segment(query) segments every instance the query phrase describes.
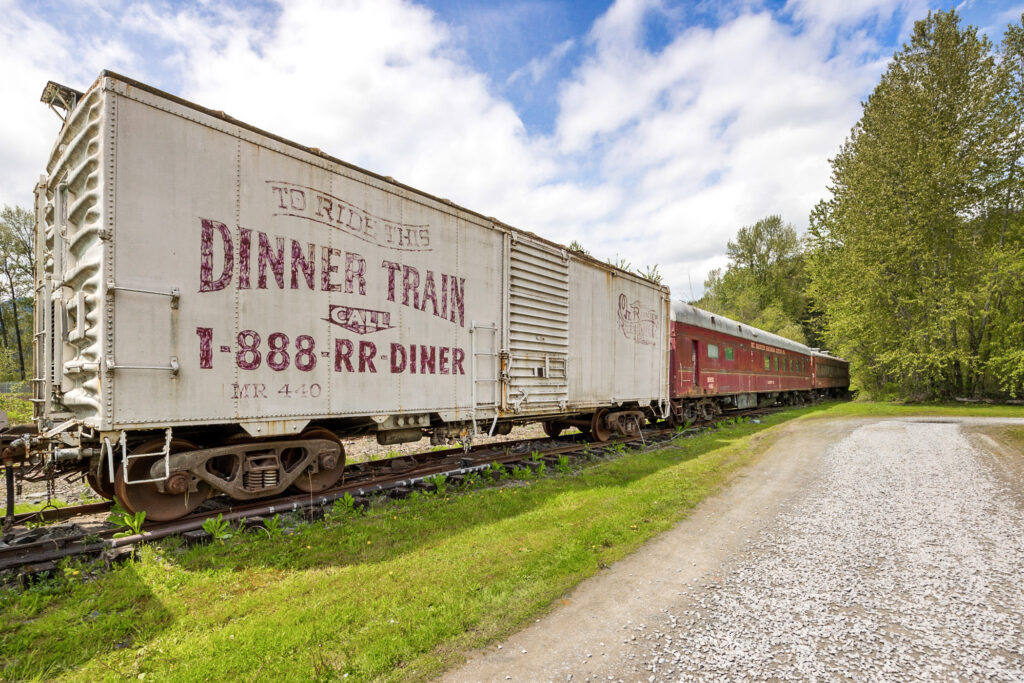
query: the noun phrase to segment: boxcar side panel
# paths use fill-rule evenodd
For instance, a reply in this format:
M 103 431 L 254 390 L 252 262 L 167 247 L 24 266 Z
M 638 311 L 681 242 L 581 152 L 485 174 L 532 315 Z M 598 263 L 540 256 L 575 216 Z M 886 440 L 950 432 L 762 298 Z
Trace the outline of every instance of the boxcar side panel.
M 618 402 L 635 401 L 645 404 L 667 397 L 667 295 L 661 287 L 598 267 L 589 262 L 574 259 L 570 265 L 570 406 L 589 406 L 605 404 L 611 398 Z
M 144 92 L 117 98 L 116 225 L 113 259 L 118 287 L 156 290 L 152 293 L 117 290 L 114 317 L 116 397 L 112 422 L 117 426 L 258 420 L 438 411 L 453 419 L 470 416 L 474 370 L 497 364 L 496 356 L 475 365 L 471 356 L 470 324 L 501 324 L 503 233 L 471 216 L 357 171 L 334 164 Z M 181 291 L 176 309 L 161 292 Z M 169 366 L 177 358 L 178 375 L 157 368 Z
M 849 384 L 849 365 L 846 361 L 822 355 L 814 355 L 814 387 L 823 389 L 834 388 L 847 388 Z

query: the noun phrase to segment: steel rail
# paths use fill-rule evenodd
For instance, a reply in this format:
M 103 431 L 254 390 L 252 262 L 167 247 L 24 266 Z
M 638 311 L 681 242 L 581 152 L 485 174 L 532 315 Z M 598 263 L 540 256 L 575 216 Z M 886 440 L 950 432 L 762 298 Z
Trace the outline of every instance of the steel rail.
M 15 526 L 29 522 L 47 522 L 67 520 L 84 515 L 89 515 L 109 511 L 113 504 L 111 500 L 72 506 L 54 506 L 28 512 L 18 513 L 9 518 Z M 412 469 L 421 464 L 416 458 L 427 458 L 436 459 L 467 452 L 461 446 L 448 449 L 416 453 L 355 463 L 346 463 L 343 480 L 367 475 L 366 469 L 373 469 L 393 468 L 393 462 L 410 462 L 408 469 Z M 513 446 L 547 439 L 546 437 L 499 442 L 501 446 Z M 478 444 L 471 447 L 470 452 L 492 449 L 496 444 Z M 352 474 L 347 474 L 350 469 Z
M 512 452 L 510 448 L 496 449 L 492 447 L 490 452 L 482 452 L 475 458 L 465 457 L 463 450 L 398 473 L 359 478 L 316 494 L 304 493 L 226 506 L 193 514 L 174 521 L 153 524 L 138 534 L 114 538 L 114 534 L 124 530 L 119 528 L 104 529 L 93 534 L 103 540 L 87 544 L 82 542 L 83 536 L 44 540 L 0 549 L 0 573 L 23 566 L 44 563 L 79 554 L 95 554 L 202 528 L 204 522 L 219 515 L 226 521 L 293 512 L 329 504 L 347 495 L 363 497 L 400 488 L 412 488 L 429 477 L 444 474 L 451 476 L 488 470 L 494 462 L 504 464 L 528 460 L 527 452 Z M 640 437 L 624 437 L 599 444 L 578 442 L 537 451 L 544 457 L 586 450 L 605 450 L 616 445 L 640 441 Z M 660 433 L 674 434 L 676 430 L 659 430 L 647 433 L 648 440 Z M 540 440 L 528 438 L 527 443 Z
M 467 452 L 461 448 L 425 452 L 349 465 L 345 468 L 364 468 L 373 465 L 378 469 L 389 468 L 396 461 L 412 461 L 412 465 L 402 472 L 382 474 L 363 471 L 354 472 L 355 476 L 323 492 L 294 494 L 249 502 L 242 502 L 192 514 L 176 520 L 148 525 L 141 533 L 113 538 L 114 534 L 124 531 L 119 528 L 104 529 L 93 534 L 103 540 L 84 544 L 84 536 L 50 539 L 0 549 L 0 574 L 31 565 L 40 565 L 74 555 L 103 554 L 140 543 L 201 529 L 206 520 L 221 515 L 224 521 L 233 522 L 238 520 L 299 511 L 327 505 L 347 495 L 363 497 L 400 488 L 412 488 L 430 477 L 442 474 L 453 476 L 487 470 L 494 463 L 504 464 L 527 461 L 530 453 L 511 451 L 516 446 L 548 440 L 559 444 L 558 439 L 537 438 L 478 445 Z M 562 454 L 585 451 L 606 451 L 618 445 L 641 444 L 650 449 L 649 441 L 658 446 L 679 435 L 698 432 L 715 425 L 718 421 L 742 417 L 753 417 L 774 412 L 783 408 L 761 408 L 723 416 L 696 424 L 682 431 L 675 428 L 648 428 L 637 435 L 610 439 L 605 442 L 578 442 L 537 450 L 541 459 Z M 75 507 L 105 510 L 112 504 L 105 502 Z M 73 508 L 67 507 L 48 510 L 55 513 Z M 431 462 L 415 460 L 427 456 Z M 31 517 L 39 513 L 22 513 Z

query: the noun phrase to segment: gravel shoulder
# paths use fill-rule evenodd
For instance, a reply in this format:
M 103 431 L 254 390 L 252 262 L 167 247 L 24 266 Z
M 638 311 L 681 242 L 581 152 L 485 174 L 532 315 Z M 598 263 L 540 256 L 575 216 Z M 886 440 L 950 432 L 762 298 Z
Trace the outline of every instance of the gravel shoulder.
M 1024 510 L 1024 456 L 998 439 L 992 428 L 1011 421 L 991 419 L 861 419 L 791 421 L 766 434 L 775 441 L 719 495 L 702 502 L 690 517 L 628 558 L 580 585 L 552 613 L 498 645 L 470 654 L 467 664 L 444 675 L 444 681 L 543 681 L 761 679 L 965 679 L 1022 680 L 1024 672 Z

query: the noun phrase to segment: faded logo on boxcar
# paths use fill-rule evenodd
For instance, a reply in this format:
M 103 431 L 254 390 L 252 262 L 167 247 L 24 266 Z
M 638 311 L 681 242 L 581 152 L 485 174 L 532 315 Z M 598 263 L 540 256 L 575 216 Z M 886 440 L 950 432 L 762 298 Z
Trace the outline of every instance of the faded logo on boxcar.
M 617 321 L 619 328 L 626 337 L 639 344 L 655 346 L 660 326 L 656 310 L 641 306 L 639 299 L 629 304 L 627 295 L 623 292 L 618 299 Z
M 390 318 L 390 312 L 377 310 L 339 305 L 330 305 L 329 315 L 325 320 L 361 335 L 391 329 Z

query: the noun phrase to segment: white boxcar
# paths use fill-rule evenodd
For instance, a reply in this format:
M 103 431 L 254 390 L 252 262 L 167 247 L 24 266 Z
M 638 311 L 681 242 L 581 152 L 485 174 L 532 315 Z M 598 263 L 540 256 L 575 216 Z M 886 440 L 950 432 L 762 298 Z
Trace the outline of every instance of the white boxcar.
M 667 399 L 668 289 L 517 229 L 112 73 L 104 72 L 84 95 L 51 83 L 43 100 L 64 104 L 68 115 L 36 193 L 38 279 L 36 393 L 40 429 L 117 442 L 123 432 L 172 428 L 176 436 L 215 425 L 238 425 L 254 437 L 300 434 L 311 422 L 341 431 L 394 431 L 396 440 L 418 438 L 422 428 L 488 429 L 511 420 L 590 415 L 604 406 L 662 406 Z

